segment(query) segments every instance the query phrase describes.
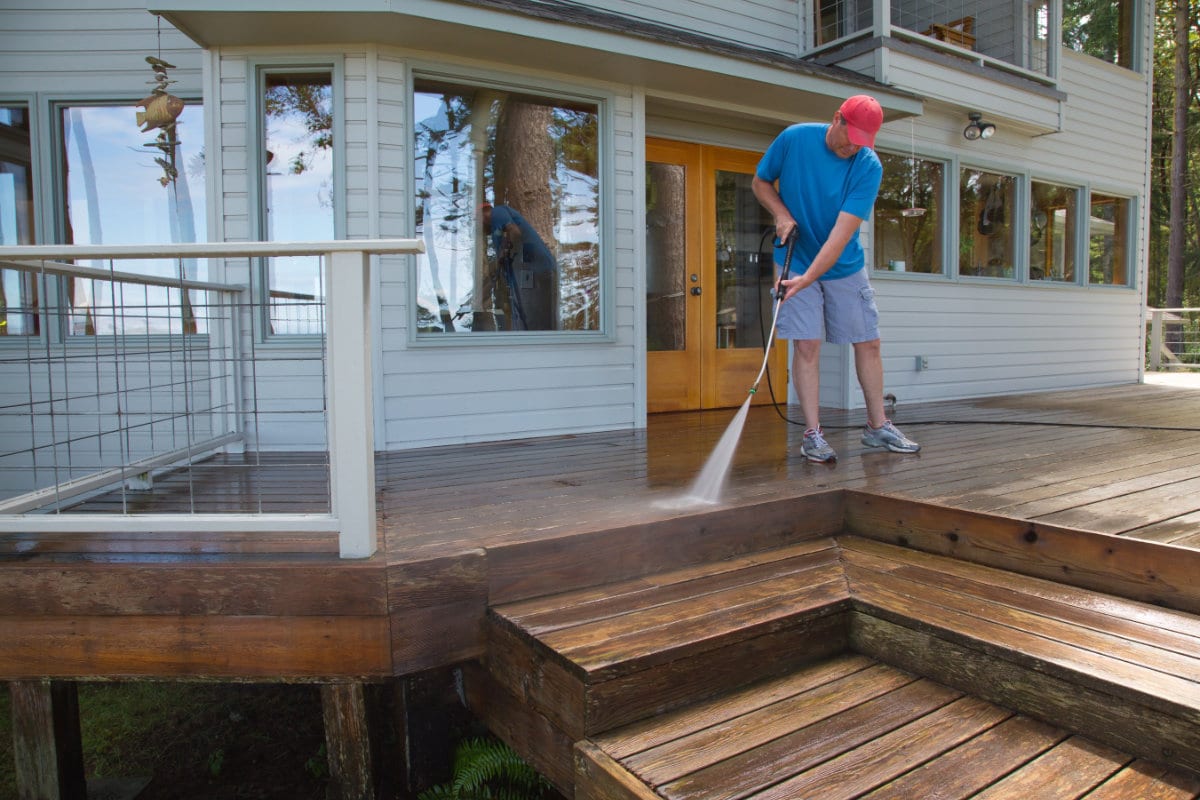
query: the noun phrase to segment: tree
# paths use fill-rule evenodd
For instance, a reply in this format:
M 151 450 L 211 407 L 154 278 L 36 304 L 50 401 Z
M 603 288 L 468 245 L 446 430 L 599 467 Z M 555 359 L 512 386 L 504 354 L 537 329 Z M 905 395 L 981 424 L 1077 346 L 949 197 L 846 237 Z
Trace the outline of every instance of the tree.
M 1190 86 L 1191 82 L 1189 37 L 1192 26 L 1189 0 L 1173 0 L 1174 10 L 1173 131 L 1172 135 L 1167 284 L 1165 301 L 1168 308 L 1177 308 L 1183 305 L 1185 235 L 1186 231 L 1186 185 L 1188 161 L 1187 142 L 1187 120 L 1191 97 Z M 1169 323 L 1166 333 L 1166 343 L 1177 354 L 1182 350 L 1181 329 L 1179 323 Z

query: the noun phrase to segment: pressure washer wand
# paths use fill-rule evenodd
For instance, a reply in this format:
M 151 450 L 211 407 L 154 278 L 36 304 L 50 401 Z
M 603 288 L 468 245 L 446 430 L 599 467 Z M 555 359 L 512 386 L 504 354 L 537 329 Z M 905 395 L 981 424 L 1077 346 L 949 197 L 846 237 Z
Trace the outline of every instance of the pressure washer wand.
M 756 393 L 758 386 L 766 371 L 776 328 L 779 313 L 786 291 L 782 281 L 788 278 L 795 240 L 795 228 L 787 236 L 785 259 L 774 296 L 775 302 L 771 327 L 764 348 L 764 359 L 758 375 L 750 388 L 748 393 L 752 395 Z

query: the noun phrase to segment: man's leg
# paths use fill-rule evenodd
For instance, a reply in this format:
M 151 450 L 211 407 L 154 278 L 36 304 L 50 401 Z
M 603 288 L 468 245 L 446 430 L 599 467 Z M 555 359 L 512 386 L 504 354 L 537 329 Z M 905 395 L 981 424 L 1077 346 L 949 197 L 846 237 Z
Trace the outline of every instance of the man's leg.
M 883 395 L 884 382 L 880 338 L 853 344 L 857 377 L 864 396 L 869 424 L 874 428 L 882 426 L 886 420 Z
M 819 381 L 821 340 L 793 340 L 792 374 L 793 384 L 795 388 L 807 429 L 814 430 L 819 428 Z

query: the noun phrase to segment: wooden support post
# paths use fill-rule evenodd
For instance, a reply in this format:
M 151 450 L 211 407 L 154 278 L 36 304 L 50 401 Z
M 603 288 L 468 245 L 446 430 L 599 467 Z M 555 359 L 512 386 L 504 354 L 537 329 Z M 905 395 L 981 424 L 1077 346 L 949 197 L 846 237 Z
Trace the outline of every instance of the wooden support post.
M 78 711 L 77 689 L 75 682 L 40 680 L 10 682 L 11 712 L 17 789 L 20 800 L 86 800 L 87 794 Z
M 364 685 L 360 683 L 322 685 L 321 691 L 330 780 L 328 797 L 332 800 L 373 800 L 376 796 L 373 763 Z

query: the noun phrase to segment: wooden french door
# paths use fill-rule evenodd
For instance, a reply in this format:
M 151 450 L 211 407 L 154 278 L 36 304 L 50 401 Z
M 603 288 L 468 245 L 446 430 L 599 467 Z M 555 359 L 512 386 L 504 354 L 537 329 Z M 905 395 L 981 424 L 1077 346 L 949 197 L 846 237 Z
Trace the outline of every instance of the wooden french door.
M 761 154 L 712 146 L 647 139 L 647 278 L 646 282 L 648 409 L 651 413 L 741 406 L 763 363 L 763 340 L 771 325 L 773 272 L 770 245 L 773 220 L 754 197 L 750 182 Z M 771 351 L 770 378 L 776 397 L 786 398 L 787 347 L 780 343 Z M 772 400 L 765 377 L 753 402 L 763 404 Z

